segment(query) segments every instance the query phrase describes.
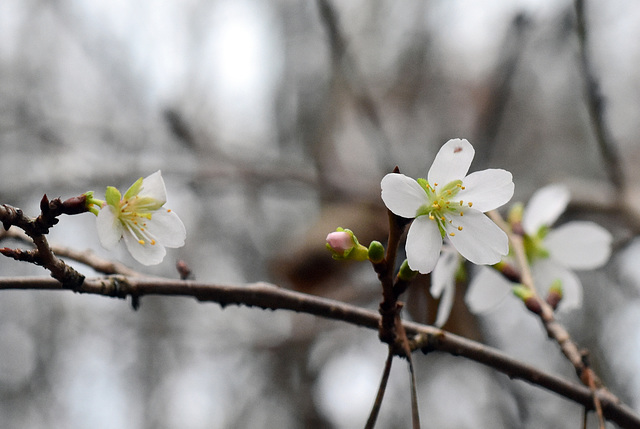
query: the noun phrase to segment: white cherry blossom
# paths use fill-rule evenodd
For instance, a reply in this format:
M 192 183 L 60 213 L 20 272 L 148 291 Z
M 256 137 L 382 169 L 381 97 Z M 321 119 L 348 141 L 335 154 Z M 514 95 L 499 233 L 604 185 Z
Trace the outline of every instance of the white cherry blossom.
M 177 248 L 184 245 L 186 230 L 180 218 L 172 211 L 164 207 L 167 199 L 165 185 L 159 170 L 145 178 L 141 178 L 134 183 L 122 197 L 117 188 L 111 187 L 107 188 L 105 199 L 97 217 L 97 226 L 98 236 L 104 248 L 111 249 L 123 238 L 127 249 L 136 260 L 145 265 L 152 265 L 160 263 L 163 259 L 166 253 L 165 247 Z
M 569 190 L 565 186 L 556 184 L 543 187 L 533 194 L 522 215 L 522 225 L 526 252 L 531 264 L 531 269 L 536 287 L 544 299 L 548 288 L 556 279 L 561 281 L 563 296 L 558 308 L 559 313 L 582 307 L 583 294 L 581 282 L 573 270 L 583 270 L 596 269 L 602 266 L 608 261 L 611 254 L 612 236 L 608 231 L 594 222 L 584 221 L 571 221 L 554 229 L 550 228 L 565 210 L 570 200 Z M 496 273 L 488 273 L 483 270 L 472 282 L 465 298 L 471 311 L 482 312 L 494 306 L 509 293 L 511 284 L 508 280 Z
M 453 139 L 445 143 L 437 154 L 426 179 L 415 180 L 402 174 L 392 173 L 385 176 L 381 183 L 383 202 L 392 213 L 405 218 L 414 218 L 407 235 L 406 248 L 407 260 L 411 269 L 424 274 L 432 271 L 437 263 L 444 237 L 448 239 L 463 257 L 476 264 L 496 264 L 508 251 L 508 240 L 506 234 L 483 213 L 498 208 L 510 200 L 515 189 L 510 172 L 500 169 L 489 169 L 467 174 L 475 153 L 471 144 L 465 139 Z

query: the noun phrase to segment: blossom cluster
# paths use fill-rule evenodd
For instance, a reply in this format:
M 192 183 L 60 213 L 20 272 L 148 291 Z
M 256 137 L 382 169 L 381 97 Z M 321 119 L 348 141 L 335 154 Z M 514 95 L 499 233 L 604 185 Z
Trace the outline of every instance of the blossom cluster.
M 502 169 L 488 169 L 467 174 L 475 154 L 473 146 L 465 139 L 452 139 L 445 143 L 438 152 L 425 178 L 414 179 L 398 172 L 388 174 L 381 180 L 381 198 L 390 212 L 411 222 L 406 238 L 406 264 L 410 270 L 424 274 L 432 273 L 430 293 L 440 301 L 435 324 L 442 327 L 451 311 L 457 279 L 466 278 L 464 260 L 479 265 L 489 265 L 478 270 L 472 279 L 465 299 L 470 311 L 481 312 L 493 307 L 511 291 L 518 297 L 527 288 L 527 295 L 535 293 L 546 298 L 555 307 L 559 301 L 558 311 L 574 310 L 582 304 L 582 285 L 573 270 L 595 269 L 604 265 L 610 257 L 612 238 L 607 230 L 592 222 L 572 221 L 552 230 L 553 225 L 568 206 L 570 198 L 568 189 L 561 185 L 551 185 L 540 189 L 532 197 L 526 207 L 518 203 L 512 207 L 507 222 L 498 226 L 485 213 L 499 208 L 509 202 L 515 192 L 511 173 Z M 365 250 L 350 230 L 339 229 L 327 237 L 327 246 L 336 259 L 367 260 Z M 527 261 L 532 273 L 536 291 L 513 282 L 519 275 L 519 267 L 510 248 L 507 232 L 521 236 Z

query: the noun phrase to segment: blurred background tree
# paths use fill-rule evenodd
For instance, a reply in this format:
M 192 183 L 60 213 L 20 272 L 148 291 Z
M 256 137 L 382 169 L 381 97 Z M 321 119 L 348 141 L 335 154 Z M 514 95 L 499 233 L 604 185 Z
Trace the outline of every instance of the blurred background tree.
M 324 236 L 338 226 L 352 228 L 364 243 L 386 237 L 386 218 L 378 181 L 396 165 L 410 177 L 424 176 L 438 148 L 451 137 L 468 138 L 477 149 L 474 168 L 499 167 L 513 171 L 517 200 L 525 200 L 540 186 L 556 181 L 571 185 L 575 203 L 565 217 L 597 220 L 617 237 L 618 249 L 608 268 L 581 276 L 586 295 L 584 309 L 564 320 L 577 341 L 591 350 L 593 362 L 611 390 L 640 412 L 640 310 L 637 223 L 613 203 L 640 207 L 638 124 L 640 113 L 640 6 L 629 0 L 586 3 L 587 50 L 604 99 L 604 117 L 622 161 L 611 166 L 603 157 L 592 127 L 572 1 L 317 1 L 195 0 L 145 1 L 3 0 L 0 4 L 0 199 L 35 215 L 42 194 L 67 197 L 109 185 L 122 186 L 162 168 L 171 204 L 187 225 L 187 246 L 171 251 L 164 264 L 151 268 L 140 267 L 124 250 L 109 254 L 99 246 L 90 214 L 63 220 L 52 232 L 51 241 L 117 259 L 147 273 L 177 277 L 172 261 L 185 259 L 198 279 L 223 282 L 273 281 L 282 286 L 377 308 L 380 288 L 370 267 L 335 263 L 324 247 Z M 0 419 L 5 427 L 44 428 L 350 428 L 363 426 L 373 401 L 387 351 L 374 334 L 311 316 L 200 304 L 188 299 L 145 297 L 137 313 L 120 301 L 58 293 L 4 291 L 0 298 Z M 576 428 L 581 407 L 471 363 L 442 354 L 416 358 L 421 412 L 431 428 Z M 511 301 L 475 319 L 458 304 L 448 328 L 483 341 L 542 368 L 572 378 L 574 370 L 544 336 L 538 322 Z M 407 427 L 410 421 L 408 379 L 399 367 L 394 369 L 379 421 L 379 427 Z M 418 282 L 408 294 L 409 317 L 419 321 L 434 320 L 424 283 Z M 0 258 L 2 275 L 45 274 L 39 268 Z M 609 180 L 611 168 L 624 172 L 624 189 Z

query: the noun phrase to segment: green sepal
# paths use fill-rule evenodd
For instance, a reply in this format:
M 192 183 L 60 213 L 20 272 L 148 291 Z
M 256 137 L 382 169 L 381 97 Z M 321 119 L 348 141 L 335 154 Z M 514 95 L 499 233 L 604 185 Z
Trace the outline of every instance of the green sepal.
M 422 178 L 418 178 L 417 180 L 416 178 L 417 183 L 421 186 L 427 195 L 429 196 L 433 194 L 433 190 L 426 179 Z
M 450 182 L 440 189 L 442 190 L 439 191 L 439 195 L 441 195 L 445 193 L 447 194 L 447 199 L 449 199 L 456 195 L 461 189 L 462 184 L 462 180 L 457 179 L 459 180 L 454 180 Z
M 105 204 L 105 201 L 94 198 L 94 191 L 90 191 L 83 194 L 85 198 L 85 206 L 87 210 L 97 216 L 101 207 Z
M 549 252 L 544 246 L 544 240 L 550 229 L 546 226 L 542 226 L 534 236 L 531 236 L 527 234 L 524 235 L 524 243 L 525 251 L 528 261 L 532 262 L 538 259 L 545 259 L 550 256 Z
M 139 193 L 142 188 L 143 178 L 141 177 L 129 187 L 124 196 L 125 199 L 129 199 L 133 197 Z
M 121 195 L 120 191 L 116 188 L 114 187 L 108 186 L 105 193 L 105 197 L 107 204 L 108 204 L 114 207 L 118 207 L 121 199 Z

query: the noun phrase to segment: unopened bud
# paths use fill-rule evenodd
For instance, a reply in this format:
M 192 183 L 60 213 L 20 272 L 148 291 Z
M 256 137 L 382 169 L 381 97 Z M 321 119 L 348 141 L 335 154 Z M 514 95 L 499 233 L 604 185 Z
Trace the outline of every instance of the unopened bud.
M 383 245 L 378 241 L 371 241 L 368 251 L 368 257 L 371 262 L 375 263 L 379 263 L 383 261 L 385 256 L 385 249 Z
M 508 263 L 503 260 L 492 266 L 498 271 L 506 278 L 512 282 L 520 283 L 521 279 L 521 275 L 519 271 L 512 265 Z
M 414 271 L 409 267 L 408 262 L 405 258 L 399 270 L 398 274 L 398 278 L 401 280 L 406 281 L 410 281 L 414 279 L 417 275 L 419 271 Z
M 546 302 L 555 310 L 559 304 L 563 297 L 563 290 L 562 283 L 560 279 L 555 279 L 550 287 L 546 298 Z
M 531 289 L 521 284 L 512 286 L 512 292 L 514 295 L 522 300 L 528 310 L 536 314 L 540 314 L 542 312 L 542 308 L 540 302 Z
M 522 203 L 514 203 L 508 213 L 507 218 L 508 222 L 511 226 L 513 233 L 520 235 L 524 235 L 524 231 L 522 226 L 522 222 L 524 207 Z
M 334 259 L 351 259 L 361 261 L 367 260 L 369 258 L 368 253 L 368 249 L 360 244 L 351 230 L 341 228 L 337 228 L 337 230 L 327 235 L 326 242 L 327 249 L 331 252 Z
M 64 213 L 69 215 L 83 213 L 89 211 L 89 208 L 86 202 L 88 197 L 84 194 L 79 196 L 70 198 L 62 202 Z

